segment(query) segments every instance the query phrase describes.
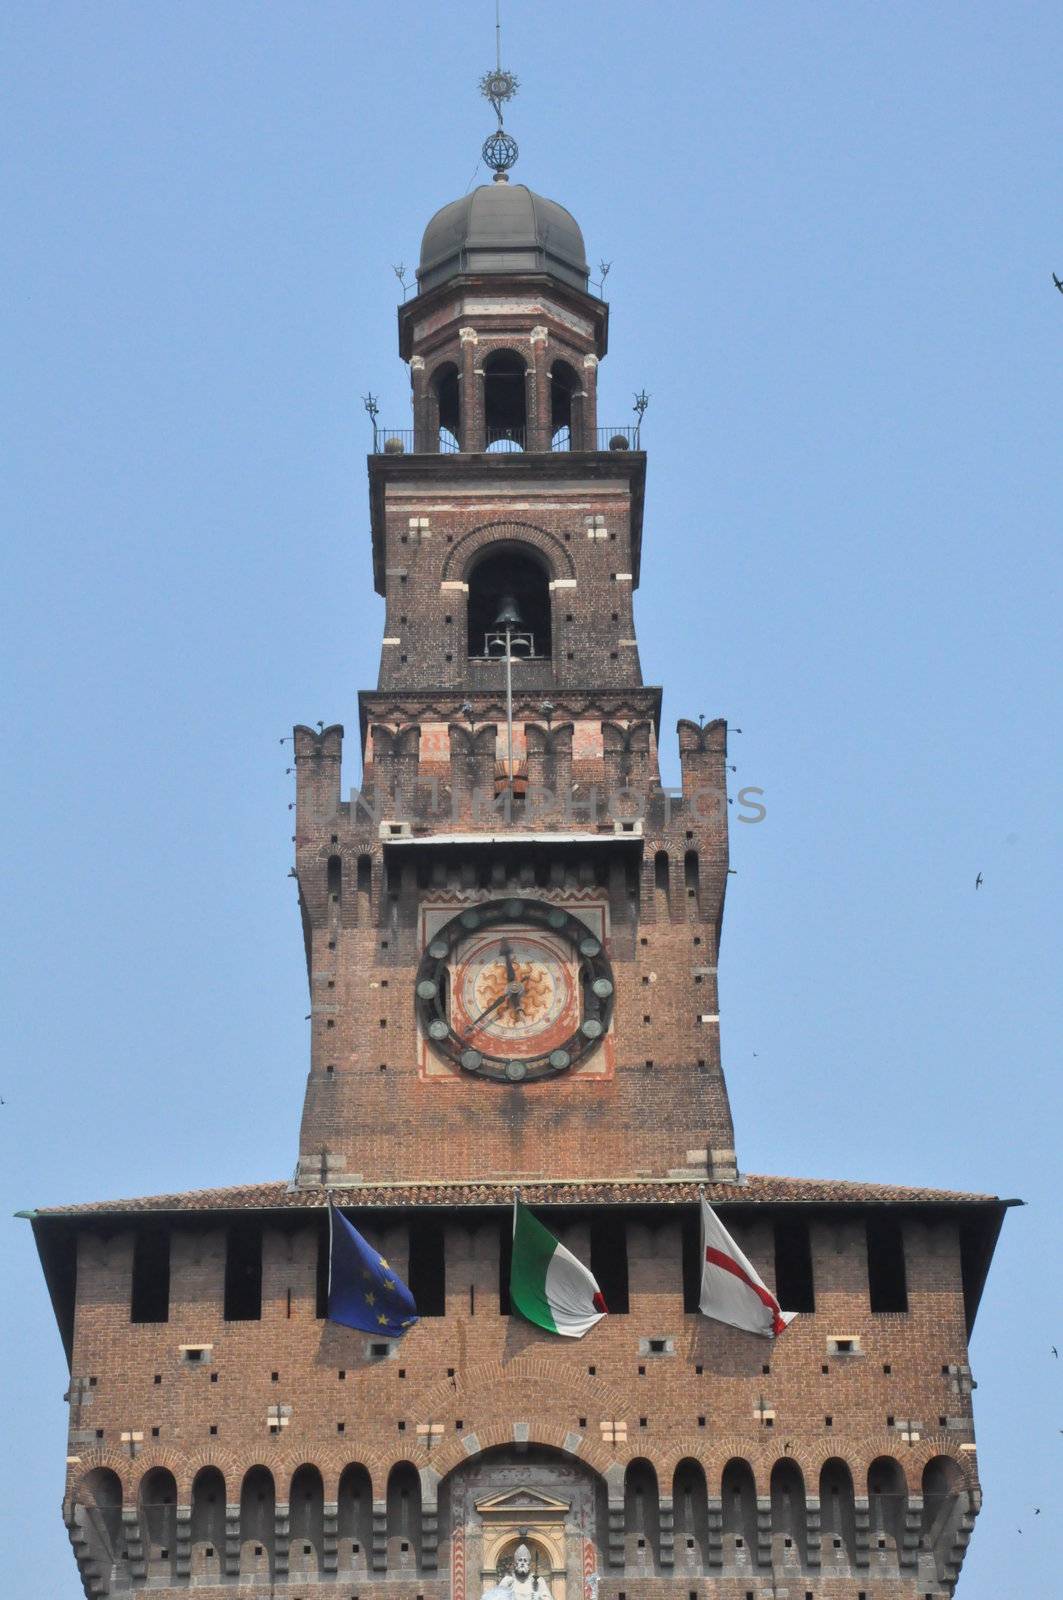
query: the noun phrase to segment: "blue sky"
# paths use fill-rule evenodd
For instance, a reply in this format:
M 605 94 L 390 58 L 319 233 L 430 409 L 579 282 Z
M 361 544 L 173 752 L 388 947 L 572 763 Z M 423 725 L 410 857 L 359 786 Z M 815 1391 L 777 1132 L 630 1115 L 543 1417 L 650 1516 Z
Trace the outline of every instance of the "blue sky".
M 638 622 L 646 678 L 665 685 L 665 768 L 674 775 L 677 716 L 728 716 L 737 782 L 765 789 L 766 821 L 736 830 L 721 975 L 724 1054 L 745 1170 L 914 1182 L 1015 1196 L 972 1346 L 985 1503 L 959 1592 L 967 1600 L 1053 1592 L 1063 1420 L 1058 1255 L 1059 374 L 1063 344 L 1060 63 L 1063 17 L 1057 3 L 677 3 L 509 1 L 505 58 L 523 82 L 509 119 L 523 149 L 516 176 L 566 204 L 582 223 L 592 261 L 610 260 L 611 350 L 600 375 L 602 424 L 629 422 L 633 391 L 648 389 L 649 488 Z M 290 3 L 10 0 L 0 13 L 3 123 L 4 694 L 7 924 L 2 1082 L 4 1214 L 24 1206 L 278 1177 L 291 1172 L 307 1057 L 305 978 L 290 866 L 286 733 L 294 721 L 356 721 L 355 691 L 374 682 L 383 612 L 371 589 L 361 394 L 379 392 L 384 422 L 407 426 L 408 383 L 395 346 L 396 262 L 414 265 L 423 223 L 471 183 L 491 115 L 474 85 L 493 60 L 493 6 Z M 80 1592 L 60 1517 L 66 1373 L 26 1223 L 3 1227 L 8 1444 L 4 1498 L 22 1533 L 0 1553 L 5 1595 L 71 1600 Z

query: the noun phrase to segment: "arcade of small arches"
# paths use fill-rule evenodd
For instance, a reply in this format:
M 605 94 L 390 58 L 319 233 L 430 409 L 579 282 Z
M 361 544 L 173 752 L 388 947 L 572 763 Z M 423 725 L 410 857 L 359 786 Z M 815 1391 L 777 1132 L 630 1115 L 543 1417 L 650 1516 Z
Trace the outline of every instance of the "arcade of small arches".
M 415 449 L 426 453 L 594 450 L 597 446 L 595 393 L 598 360 L 570 351 L 563 356 L 548 350 L 546 338 L 532 339 L 530 358 L 511 344 L 499 343 L 479 349 L 470 342 L 468 360 L 463 347 L 458 360 L 449 355 L 429 370 L 414 368 Z
M 109 1594 L 140 1586 L 250 1582 L 316 1582 L 335 1575 L 385 1582 L 433 1574 L 450 1566 L 452 1537 L 469 1499 L 459 1487 L 464 1472 L 490 1459 L 504 1463 L 512 1479 L 524 1459 L 535 1489 L 551 1493 L 551 1467 L 583 1480 L 600 1573 L 626 1577 L 795 1575 L 904 1577 L 949 1585 L 960 1564 L 979 1501 L 968 1465 L 929 1439 L 901 1456 L 883 1451 L 858 1468 L 833 1455 L 824 1459 L 750 1452 L 733 1439 L 711 1453 L 677 1446 L 654 1462 L 644 1455 L 595 1467 L 556 1447 L 496 1447 L 470 1459 L 455 1447 L 419 1470 L 411 1461 L 320 1467 L 304 1462 L 273 1471 L 259 1460 L 243 1467 L 230 1459 L 189 1466 L 163 1464 L 101 1459 L 80 1477 L 69 1502 L 67 1523 L 90 1593 Z

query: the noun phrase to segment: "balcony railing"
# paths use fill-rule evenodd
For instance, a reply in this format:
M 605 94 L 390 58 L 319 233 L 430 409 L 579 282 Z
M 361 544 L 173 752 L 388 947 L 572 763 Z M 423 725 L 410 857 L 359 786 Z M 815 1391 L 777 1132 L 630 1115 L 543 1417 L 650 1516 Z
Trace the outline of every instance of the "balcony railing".
M 594 448 L 597 452 L 641 449 L 640 430 L 637 426 L 623 425 L 618 427 L 596 429 Z M 411 429 L 393 429 L 377 427 L 374 435 L 373 454 L 417 454 L 415 432 Z M 487 453 L 518 453 L 526 450 L 526 431 L 523 426 L 503 429 L 487 429 L 486 448 Z M 461 453 L 459 442 L 448 430 L 440 429 L 435 447 L 422 453 Z M 552 452 L 567 452 L 573 449 L 570 429 L 565 426 L 556 431 L 549 443 Z

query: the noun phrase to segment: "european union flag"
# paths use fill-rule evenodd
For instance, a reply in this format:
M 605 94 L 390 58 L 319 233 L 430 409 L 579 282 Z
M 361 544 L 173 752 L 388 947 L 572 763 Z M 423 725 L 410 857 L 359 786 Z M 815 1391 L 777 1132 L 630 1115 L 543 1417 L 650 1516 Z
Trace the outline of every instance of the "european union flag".
M 391 1268 L 387 1260 L 374 1250 L 340 1211 L 330 1206 L 330 1267 L 328 1301 L 328 1319 L 379 1337 L 400 1337 L 418 1320 L 415 1303 L 408 1288 Z

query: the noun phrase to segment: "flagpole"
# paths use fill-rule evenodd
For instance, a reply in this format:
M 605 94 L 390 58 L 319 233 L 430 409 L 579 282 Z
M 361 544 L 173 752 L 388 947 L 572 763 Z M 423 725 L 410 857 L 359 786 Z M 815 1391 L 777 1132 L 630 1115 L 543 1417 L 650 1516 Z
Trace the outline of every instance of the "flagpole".
M 328 1238 L 329 1248 L 326 1303 L 331 1296 L 333 1253 L 333 1218 L 332 1189 L 326 1189 L 326 1194 L 328 1214 Z

